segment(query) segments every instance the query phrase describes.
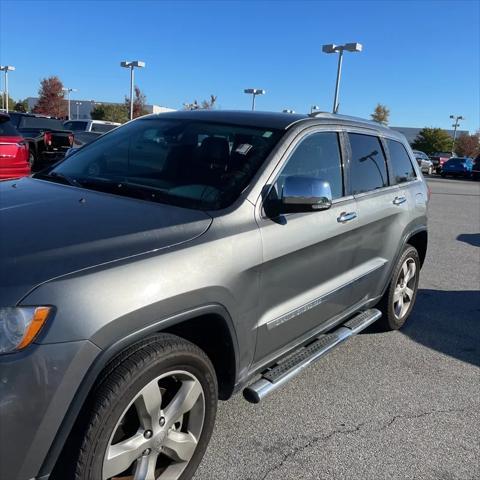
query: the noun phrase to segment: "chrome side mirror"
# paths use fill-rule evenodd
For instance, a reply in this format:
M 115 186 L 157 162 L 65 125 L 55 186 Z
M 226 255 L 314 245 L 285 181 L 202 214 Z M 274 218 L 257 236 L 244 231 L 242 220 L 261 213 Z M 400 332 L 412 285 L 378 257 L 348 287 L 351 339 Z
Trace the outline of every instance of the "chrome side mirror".
M 325 210 L 330 208 L 332 204 L 332 195 L 330 185 L 328 181 L 310 177 L 300 176 L 288 176 L 285 180 L 281 196 L 281 213 L 308 212 Z

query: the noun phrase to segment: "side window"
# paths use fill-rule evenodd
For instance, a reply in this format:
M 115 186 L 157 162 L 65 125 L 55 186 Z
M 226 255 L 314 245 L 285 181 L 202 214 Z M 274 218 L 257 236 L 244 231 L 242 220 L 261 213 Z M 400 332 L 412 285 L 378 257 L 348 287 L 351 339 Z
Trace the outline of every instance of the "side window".
M 350 173 L 352 194 L 357 194 L 388 186 L 388 180 L 385 157 L 381 143 L 378 137 L 362 134 L 348 133 L 352 154 L 350 169 Z
M 400 142 L 388 139 L 387 138 L 387 143 L 391 161 L 393 182 L 396 184 L 407 182 L 415 179 L 416 175 L 409 156 L 404 146 Z
M 307 176 L 329 181 L 331 186 L 332 194 L 333 199 L 343 197 L 343 183 L 341 161 L 341 157 L 338 134 L 333 132 L 318 132 L 310 135 L 302 141 L 295 149 L 281 173 L 275 184 L 277 194 L 280 195 L 284 184 L 285 178 L 289 176 Z

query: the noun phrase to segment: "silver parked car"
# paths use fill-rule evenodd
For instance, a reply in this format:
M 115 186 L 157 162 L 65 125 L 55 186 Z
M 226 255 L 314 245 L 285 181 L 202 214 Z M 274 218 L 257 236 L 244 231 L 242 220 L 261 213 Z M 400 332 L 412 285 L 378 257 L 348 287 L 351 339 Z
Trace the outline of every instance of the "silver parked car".
M 30 178 L 0 183 L 0 478 L 11 480 L 121 480 L 191 480 L 204 454 L 214 427 L 218 399 L 225 400 L 241 390 L 248 401 L 258 403 L 327 352 L 376 321 L 386 330 L 401 329 L 412 311 L 427 247 L 427 188 L 405 136 L 375 123 L 331 114 L 304 115 L 227 111 L 184 111 L 141 117 L 83 147 L 57 165 Z
M 422 172 L 423 173 L 427 173 L 425 174 L 431 175 L 434 173 L 435 169 L 433 163 L 425 153 L 417 150 L 413 150 L 413 153 Z

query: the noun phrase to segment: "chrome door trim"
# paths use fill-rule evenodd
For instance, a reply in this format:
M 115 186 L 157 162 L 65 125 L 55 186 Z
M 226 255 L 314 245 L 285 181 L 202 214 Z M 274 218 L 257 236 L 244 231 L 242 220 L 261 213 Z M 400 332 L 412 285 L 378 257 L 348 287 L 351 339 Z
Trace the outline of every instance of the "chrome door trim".
M 382 262 L 350 280 L 349 281 L 314 299 L 282 315 L 271 320 L 266 323 L 267 328 L 270 330 L 302 314 L 325 302 L 330 296 L 347 287 L 353 283 L 368 275 L 381 268 L 383 268 L 388 261 L 382 258 Z

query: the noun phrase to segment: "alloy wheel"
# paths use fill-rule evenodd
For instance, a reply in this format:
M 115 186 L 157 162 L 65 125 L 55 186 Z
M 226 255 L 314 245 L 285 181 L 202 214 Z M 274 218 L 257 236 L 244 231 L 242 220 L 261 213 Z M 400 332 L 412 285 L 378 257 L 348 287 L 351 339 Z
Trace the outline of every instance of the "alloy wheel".
M 141 389 L 122 413 L 112 433 L 104 456 L 102 474 L 102 480 L 177 480 L 186 468 L 194 453 L 201 435 L 205 418 L 205 399 L 202 386 L 195 376 L 185 371 L 171 371 L 152 380 Z
M 417 269 L 415 260 L 411 257 L 408 257 L 403 263 L 398 276 L 393 296 L 393 309 L 395 317 L 399 320 L 403 318 L 408 313 L 413 301 L 416 287 L 416 271 Z

